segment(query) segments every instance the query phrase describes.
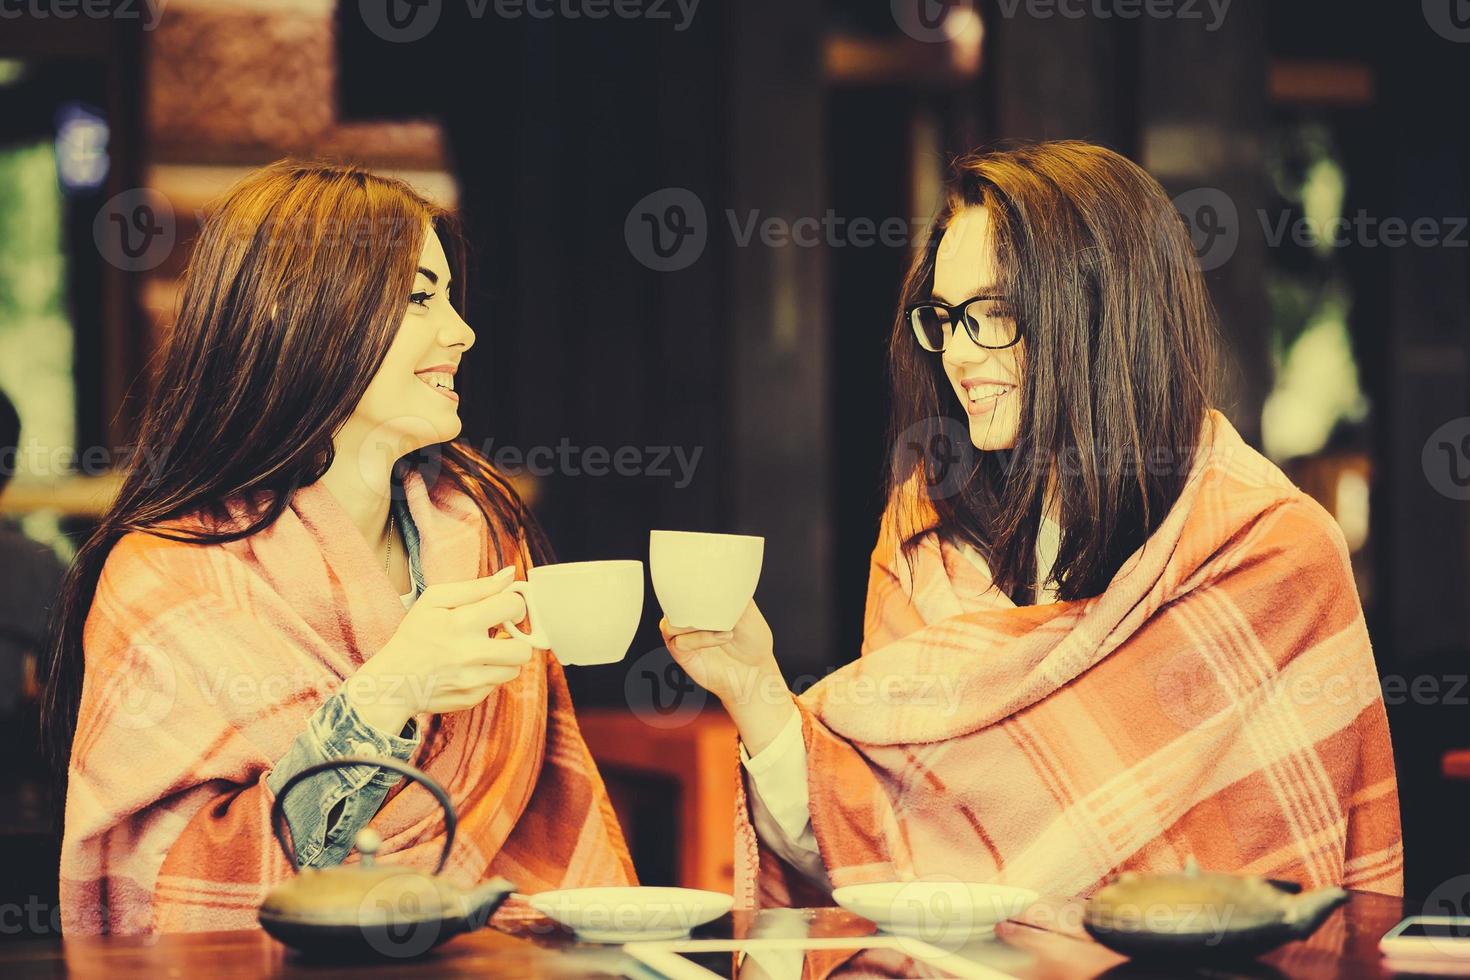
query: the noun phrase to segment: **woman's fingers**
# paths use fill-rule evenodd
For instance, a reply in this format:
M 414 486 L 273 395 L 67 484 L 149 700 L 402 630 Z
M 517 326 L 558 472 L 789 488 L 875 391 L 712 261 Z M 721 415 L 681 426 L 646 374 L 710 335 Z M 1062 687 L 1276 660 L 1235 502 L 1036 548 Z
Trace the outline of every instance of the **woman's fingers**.
M 696 627 L 673 627 L 669 625 L 667 618 L 662 618 L 659 625 L 662 633 L 666 639 L 679 636 L 695 633 L 710 632 Z
M 454 676 L 449 694 L 458 692 L 460 701 L 465 695 L 477 699 L 488 693 L 488 689 L 511 682 L 519 676 L 522 667 L 513 665 L 477 664 L 463 666 Z
M 529 662 L 534 654 L 529 642 L 514 638 L 487 639 L 477 654 L 474 661 L 480 666 L 519 667 Z
M 668 621 L 667 616 L 660 619 L 659 628 L 664 637 L 667 638 L 691 631 L 692 628 L 684 627 L 676 628 L 671 626 Z
M 672 647 L 676 645 L 679 652 L 691 652 L 724 645 L 732 641 L 733 635 L 730 631 L 695 631 L 682 633 L 672 637 L 668 644 Z
M 519 677 L 521 667 L 489 666 L 479 668 L 479 679 L 482 685 L 487 687 L 502 685 L 510 682 Z
M 526 608 L 524 600 L 519 593 L 511 592 L 492 595 L 452 610 L 450 616 L 456 628 L 469 632 L 491 629 L 506 622 L 519 623 L 526 618 Z
M 515 579 L 514 568 L 509 566 L 490 576 L 459 582 L 434 584 L 426 587 L 418 601 L 429 606 L 453 609 L 499 593 Z

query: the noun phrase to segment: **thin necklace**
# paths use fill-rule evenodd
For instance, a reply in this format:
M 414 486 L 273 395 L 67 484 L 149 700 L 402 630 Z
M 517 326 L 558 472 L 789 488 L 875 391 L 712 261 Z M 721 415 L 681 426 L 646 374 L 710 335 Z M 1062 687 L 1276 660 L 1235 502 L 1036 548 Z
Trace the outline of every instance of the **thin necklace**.
M 388 535 L 387 556 L 385 559 L 385 573 L 389 573 L 391 565 L 391 556 L 393 539 L 395 527 L 395 516 L 390 512 L 390 526 Z

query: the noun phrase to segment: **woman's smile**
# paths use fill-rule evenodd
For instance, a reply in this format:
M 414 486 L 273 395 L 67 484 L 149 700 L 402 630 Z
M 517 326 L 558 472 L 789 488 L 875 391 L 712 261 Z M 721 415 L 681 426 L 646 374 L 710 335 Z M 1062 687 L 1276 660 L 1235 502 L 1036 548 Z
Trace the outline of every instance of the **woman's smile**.
M 982 378 L 961 380 L 960 384 L 966 392 L 965 405 L 969 416 L 985 415 L 993 411 L 1002 399 L 1014 391 L 1015 386 L 1006 382 Z
M 454 388 L 454 376 L 457 369 L 455 364 L 438 365 L 415 373 L 418 378 L 437 393 L 457 403 L 460 399 Z

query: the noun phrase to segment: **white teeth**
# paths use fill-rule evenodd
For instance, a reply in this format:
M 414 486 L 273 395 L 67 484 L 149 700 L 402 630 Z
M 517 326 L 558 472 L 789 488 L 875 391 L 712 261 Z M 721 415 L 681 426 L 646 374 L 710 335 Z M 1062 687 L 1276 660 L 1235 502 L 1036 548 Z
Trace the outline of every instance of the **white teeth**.
M 968 392 L 969 400 L 974 401 L 1001 395 L 1012 390 L 1012 386 L 1000 384 L 985 384 L 969 387 Z
M 446 372 L 425 372 L 418 375 L 425 383 L 435 387 L 447 389 L 452 391 L 454 390 L 453 375 Z

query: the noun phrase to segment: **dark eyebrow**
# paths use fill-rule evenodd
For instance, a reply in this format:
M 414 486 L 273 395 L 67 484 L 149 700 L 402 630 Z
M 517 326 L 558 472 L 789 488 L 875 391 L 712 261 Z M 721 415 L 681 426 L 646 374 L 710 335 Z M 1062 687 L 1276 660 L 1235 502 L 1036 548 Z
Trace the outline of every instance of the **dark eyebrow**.
M 429 280 L 431 284 L 438 285 L 439 281 L 438 275 L 432 271 L 424 267 L 418 267 L 417 272 Z M 448 281 L 446 279 L 446 286 Z
M 1001 291 L 994 287 L 990 287 L 982 290 L 965 301 L 969 302 L 975 300 L 1003 300 L 1007 298 Z M 949 306 L 958 305 L 952 303 L 936 292 L 931 292 L 931 298 L 934 302 Z

